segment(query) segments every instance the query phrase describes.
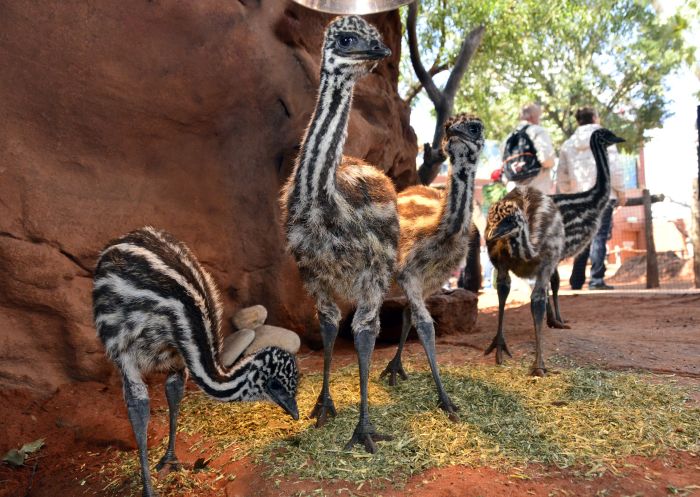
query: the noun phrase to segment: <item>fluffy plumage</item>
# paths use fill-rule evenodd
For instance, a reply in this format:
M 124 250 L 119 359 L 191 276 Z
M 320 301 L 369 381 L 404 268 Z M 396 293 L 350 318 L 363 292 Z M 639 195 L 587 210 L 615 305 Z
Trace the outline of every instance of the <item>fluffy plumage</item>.
M 397 374 L 406 379 L 401 360 L 401 353 L 411 325 L 415 326 L 429 361 L 438 392 L 440 407 L 450 414 L 451 419 L 456 420 L 456 407 L 449 398 L 442 384 L 436 360 L 435 347 L 435 333 L 432 319 L 425 305 L 425 298 L 437 291 L 467 253 L 476 165 L 484 143 L 483 123 L 474 116 L 463 114 L 451 118 L 446 124 L 446 137 L 444 145 L 451 160 L 448 189 L 444 192 L 424 186 L 417 186 L 406 189 L 398 196 L 398 207 L 400 223 L 399 261 L 397 266 L 396 279 L 410 303 L 403 313 L 402 333 L 397 353 L 381 375 L 389 375 L 389 383 L 394 386 Z
M 271 347 L 242 359 L 231 368 L 224 367 L 220 362 L 221 342 L 220 330 L 221 310 L 216 285 L 188 248 L 165 232 L 146 227 L 128 234 L 109 243 L 100 255 L 94 276 L 93 309 L 96 329 L 109 357 L 115 364 L 122 375 L 126 403 L 139 450 L 145 496 L 154 495 L 151 483 L 147 457 L 146 434 L 149 415 L 148 389 L 143 377 L 153 371 L 167 371 L 166 391 L 170 412 L 170 437 L 168 449 L 158 465 L 178 465 L 174 450 L 177 417 L 187 372 L 202 390 L 215 399 L 223 401 L 269 400 L 275 402 L 297 419 L 296 395 L 298 372 L 295 357 L 282 349 Z
M 359 422 L 347 447 L 361 442 L 370 453 L 376 450 L 374 441 L 382 439 L 369 420 L 367 389 L 370 360 L 379 326 L 379 309 L 390 282 L 397 254 L 399 230 L 396 208 L 396 195 L 392 183 L 382 172 L 360 160 L 342 157 L 354 85 L 358 79 L 369 72 L 379 60 L 390 54 L 377 30 L 360 17 L 352 16 L 334 19 L 327 28 L 323 46 L 320 83 L 317 103 L 303 141 L 294 171 L 282 191 L 281 202 L 288 246 L 297 263 L 306 288 L 316 301 L 324 347 L 324 378 L 322 390 L 311 416 L 317 418 L 317 426 L 323 425 L 328 417 L 336 414 L 329 390 L 329 381 L 332 352 L 341 315 L 335 300 L 340 299 L 355 303 L 357 307 L 352 326 L 360 370 L 361 405 Z
M 557 265 L 561 259 L 577 255 L 590 241 L 598 229 L 601 214 L 610 197 L 610 176 L 607 154 L 607 146 L 624 141 L 603 127 L 592 134 L 590 144 L 596 161 L 597 175 L 596 183 L 590 190 L 581 193 L 547 196 L 535 189 L 527 187 L 516 188 L 500 201 L 492 205 L 489 211 L 485 236 L 490 258 L 497 270 L 497 288 L 499 299 L 499 321 L 497 333 L 486 353 L 496 350 L 496 362 L 501 364 L 503 352 L 510 355 L 503 334 L 504 307 L 510 288 L 509 270 L 521 277 L 536 279 L 531 296 L 531 310 L 534 322 L 536 338 L 536 356 L 532 372 L 536 375 L 543 375 L 547 372 L 544 363 L 541 330 L 543 318 L 546 312 L 548 326 L 559 328 L 567 328 L 560 315 L 558 292 L 560 280 Z M 548 290 L 551 285 L 554 306 L 549 303 Z

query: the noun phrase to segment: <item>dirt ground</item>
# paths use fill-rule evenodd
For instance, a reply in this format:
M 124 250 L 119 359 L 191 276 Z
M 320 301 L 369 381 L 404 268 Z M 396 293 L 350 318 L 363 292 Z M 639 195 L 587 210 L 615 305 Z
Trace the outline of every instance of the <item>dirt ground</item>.
M 118 381 L 115 375 L 109 384 L 85 382 L 66 385 L 49 398 L 39 398 L 25 391 L 0 391 L 0 454 L 39 438 L 46 438 L 46 446 L 24 468 L 14 469 L 5 464 L 0 465 L 0 496 L 36 497 L 125 495 L 125 491 L 108 492 L 99 468 L 118 451 L 135 450 Z M 202 481 L 211 483 L 216 490 L 192 490 L 191 496 L 257 497 L 323 495 L 389 496 L 420 495 L 428 497 L 467 496 L 643 496 L 700 495 L 700 458 L 696 454 L 676 452 L 657 459 L 631 458 L 622 467 L 595 477 L 585 477 L 574 471 L 532 465 L 517 474 L 507 474 L 487 468 L 453 467 L 431 470 L 412 478 L 400 488 L 389 485 L 373 488 L 342 482 L 325 483 L 265 478 L 263 469 L 246 460 L 217 467 L 225 474 L 235 476 L 212 483 L 213 475 L 201 473 Z M 546 354 L 566 357 L 578 363 L 613 369 L 637 369 L 667 374 L 658 381 L 677 381 L 694 391 L 694 397 L 700 402 L 700 294 L 656 294 L 588 293 L 584 295 L 570 295 L 562 297 L 562 313 L 573 329 L 546 331 Z M 482 356 L 495 331 L 497 314 L 494 308 L 480 310 L 476 333 L 440 339 L 438 350 L 441 363 L 489 363 L 495 359 Z M 514 361 L 527 360 L 533 348 L 533 336 L 528 304 L 513 304 L 506 312 L 506 336 Z M 321 353 L 303 349 L 299 359 L 303 371 L 318 371 L 322 364 Z M 337 345 L 334 367 L 356 362 L 351 343 L 343 341 Z M 148 444 L 155 444 L 167 434 L 165 416 L 152 418 Z M 182 450 L 193 442 L 180 436 L 180 460 L 191 466 L 199 455 Z M 394 346 L 379 345 L 374 358 L 375 364 L 384 364 L 393 354 Z M 423 351 L 417 340 L 407 344 L 407 352 L 415 362 L 423 360 Z M 165 400 L 155 378 L 152 399 L 152 408 L 163 408 Z

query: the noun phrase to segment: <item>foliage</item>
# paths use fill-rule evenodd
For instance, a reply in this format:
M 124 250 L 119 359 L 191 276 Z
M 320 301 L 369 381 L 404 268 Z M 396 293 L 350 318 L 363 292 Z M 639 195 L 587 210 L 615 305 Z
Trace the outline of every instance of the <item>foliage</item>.
M 519 108 L 529 101 L 540 102 L 544 108 L 543 122 L 553 133 L 556 142 L 560 142 L 575 129 L 574 111 L 582 105 L 593 105 L 598 109 L 603 123 L 627 139 L 627 145 L 633 149 L 642 143 L 644 131 L 660 126 L 669 113 L 664 78 L 694 59 L 694 50 L 683 40 L 691 19 L 697 19 L 699 10 L 695 0 L 688 0 L 677 13 L 662 17 L 651 0 L 554 0 L 547 2 L 531 0 L 486 0 L 482 2 L 439 0 L 422 0 L 418 33 L 424 60 L 436 61 L 435 66 L 449 66 L 454 59 L 462 36 L 473 26 L 485 24 L 486 32 L 457 96 L 455 111 L 474 110 L 485 122 L 492 138 L 500 139 L 507 135 L 516 121 Z M 405 53 L 402 65 L 402 81 L 409 91 L 415 80 Z

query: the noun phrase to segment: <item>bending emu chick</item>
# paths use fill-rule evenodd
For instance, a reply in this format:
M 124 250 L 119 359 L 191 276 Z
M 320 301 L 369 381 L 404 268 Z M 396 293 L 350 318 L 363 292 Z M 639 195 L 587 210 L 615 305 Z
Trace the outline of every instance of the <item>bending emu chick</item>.
M 109 243 L 100 255 L 94 277 L 93 306 L 96 329 L 109 357 L 121 372 L 128 413 L 138 446 L 144 497 L 154 496 L 147 459 L 147 427 L 150 413 L 148 390 L 142 376 L 152 371 L 168 371 L 165 390 L 169 408 L 170 424 L 168 449 L 155 468 L 160 469 L 167 464 L 179 470 L 175 449 L 176 429 L 179 405 L 183 395 L 187 371 L 202 390 L 215 399 L 222 401 L 243 401 L 266 400 L 275 402 L 294 418 L 298 419 L 296 399 L 298 372 L 294 356 L 276 347 L 271 347 L 244 358 L 229 369 L 222 366 L 220 361 L 221 343 L 220 329 L 221 312 L 216 285 L 187 247 L 165 232 L 146 227 L 128 234 Z
M 504 352 L 510 356 L 503 334 L 504 307 L 510 288 L 509 270 L 521 277 L 536 278 L 536 283 L 531 295 L 531 306 L 536 338 L 536 355 L 532 375 L 542 376 L 546 374 L 543 356 L 541 329 L 545 311 L 549 327 L 566 328 L 560 315 L 558 298 L 559 276 L 556 267 L 561 259 L 575 255 L 587 245 L 597 230 L 602 212 L 609 198 L 610 182 L 606 146 L 623 141 L 607 129 L 598 129 L 591 135 L 591 146 L 596 161 L 597 175 L 596 183 L 592 189 L 578 194 L 547 196 L 535 189 L 527 187 L 516 188 L 500 201 L 492 205 L 488 214 L 485 237 L 490 258 L 497 271 L 497 291 L 499 299 L 499 317 L 497 334 L 485 354 L 496 350 L 496 362 L 501 365 Z M 554 306 L 553 313 L 548 301 L 548 281 L 552 287 Z
M 378 61 L 392 53 L 382 42 L 379 32 L 359 16 L 336 18 L 327 28 L 323 48 L 320 85 L 317 103 L 304 139 L 295 168 L 282 192 L 281 201 L 289 249 L 297 262 L 305 286 L 316 302 L 324 348 L 324 372 L 323 387 L 311 416 L 317 418 L 316 427 L 322 426 L 329 416 L 335 416 L 335 408 L 329 392 L 329 378 L 332 353 L 341 314 L 334 300 L 339 297 L 357 304 L 352 327 L 359 365 L 361 398 L 359 422 L 345 449 L 349 449 L 356 443 L 362 443 L 370 453 L 376 450 L 375 441 L 387 438 L 378 434 L 369 419 L 367 389 L 370 361 L 379 329 L 379 309 L 389 285 L 396 258 L 399 228 L 396 210 L 396 194 L 392 183 L 382 172 L 360 161 L 343 159 L 342 152 L 346 137 L 353 87 L 357 80 L 371 70 Z
M 510 355 L 503 336 L 503 321 L 505 304 L 510 290 L 510 271 L 523 278 L 535 278 L 535 285 L 531 294 L 531 311 L 534 323 L 536 339 L 536 356 L 532 371 L 533 375 L 542 376 L 546 374 L 542 349 L 542 323 L 546 307 L 548 283 L 562 256 L 564 244 L 564 229 L 560 213 L 551 199 L 536 188 L 528 187 L 519 187 L 514 189 L 505 197 L 491 206 L 488 213 L 485 237 L 489 256 L 497 272 L 497 290 L 499 302 L 499 316 L 497 333 L 486 354 L 496 349 L 496 362 L 501 365 L 503 351 Z
M 467 252 L 476 166 L 484 142 L 482 122 L 477 118 L 463 114 L 452 118 L 446 124 L 446 147 L 452 163 L 449 186 L 446 192 L 423 186 L 408 188 L 399 194 L 398 207 L 400 226 L 399 260 L 396 275 L 397 281 L 408 299 L 408 304 L 403 313 L 402 333 L 396 354 L 382 373 L 381 377 L 389 375 L 389 385 L 395 385 L 397 373 L 403 379 L 407 378 L 401 363 L 402 350 L 412 324 L 414 324 L 427 356 L 438 392 L 439 406 L 447 412 L 453 421 L 457 420 L 456 407 L 449 398 L 442 384 L 436 360 L 435 343 L 435 333 L 432 319 L 423 300 L 439 289 Z

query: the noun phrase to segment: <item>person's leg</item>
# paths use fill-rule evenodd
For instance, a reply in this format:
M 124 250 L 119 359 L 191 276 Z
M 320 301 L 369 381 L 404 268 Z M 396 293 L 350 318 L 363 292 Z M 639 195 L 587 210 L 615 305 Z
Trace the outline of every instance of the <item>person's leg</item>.
M 610 235 L 612 227 L 612 215 L 616 201 L 612 199 L 605 208 L 602 214 L 600 228 L 592 240 L 590 252 L 591 266 L 591 270 L 590 287 L 605 287 L 604 279 L 606 268 L 605 261 L 607 254 L 607 250 L 606 245 Z
M 494 267 L 490 260 L 490 259 L 487 253 L 486 256 L 481 258 L 483 259 L 482 265 L 484 269 L 483 288 L 486 289 L 493 289 L 493 273 Z
M 580 290 L 585 282 L 585 271 L 589 256 L 590 246 L 587 246 L 584 250 L 575 257 L 570 278 L 569 280 L 571 288 L 574 290 Z

